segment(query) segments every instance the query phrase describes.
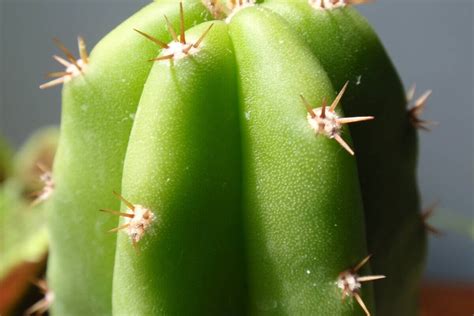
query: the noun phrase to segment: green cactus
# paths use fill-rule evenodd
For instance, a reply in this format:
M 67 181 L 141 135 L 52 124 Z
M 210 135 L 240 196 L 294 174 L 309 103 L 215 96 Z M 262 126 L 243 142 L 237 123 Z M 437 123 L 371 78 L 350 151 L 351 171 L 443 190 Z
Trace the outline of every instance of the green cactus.
M 44 201 L 49 197 L 48 193 L 53 191 L 48 191 L 47 183 L 54 187 L 50 179 L 51 171 L 56 150 L 58 145 L 59 133 L 59 129 L 54 126 L 49 127 L 44 127 L 32 134 L 15 156 L 14 167 L 14 172 L 13 176 L 20 182 L 24 198 L 31 201 L 35 204 L 39 204 L 40 202 Z M 46 196 L 41 196 L 42 192 Z M 46 192 L 42 191 L 46 188 Z
M 366 1 L 298 0 L 235 1 L 157 0 L 130 18 L 104 38 L 88 57 L 83 39 L 79 39 L 80 60 L 56 40 L 68 60 L 54 57 L 68 68 L 42 88 L 64 83 L 61 137 L 53 172 L 55 187 L 49 219 L 51 250 L 48 266 L 49 286 L 54 293 L 53 315 L 361 315 L 417 315 L 417 291 L 425 253 L 425 227 L 420 213 L 415 174 L 417 151 L 416 127 L 425 125 L 418 117 L 428 97 L 424 95 L 409 112 L 403 86 L 381 43 L 366 21 L 349 5 Z M 373 286 L 369 282 L 384 278 Z M 106 231 L 123 232 L 117 236 Z

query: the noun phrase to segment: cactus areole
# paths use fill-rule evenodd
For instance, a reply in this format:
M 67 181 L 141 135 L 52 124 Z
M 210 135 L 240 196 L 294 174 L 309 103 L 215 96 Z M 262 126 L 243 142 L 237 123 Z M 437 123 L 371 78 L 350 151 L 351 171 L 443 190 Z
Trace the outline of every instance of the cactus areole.
M 54 187 L 49 215 L 51 247 L 48 269 L 48 291 L 55 295 L 49 310 L 55 315 L 417 315 L 418 285 L 425 257 L 425 229 L 420 211 L 415 174 L 417 158 L 417 125 L 398 75 L 374 31 L 352 6 L 366 1 L 339 0 L 245 1 L 157 0 L 129 18 L 98 43 L 89 56 L 83 38 L 79 38 L 79 59 L 58 40 L 54 40 L 66 57 L 53 56 L 66 70 L 50 74 L 55 80 L 40 86 L 46 88 L 63 84 L 61 139 L 53 170 Z

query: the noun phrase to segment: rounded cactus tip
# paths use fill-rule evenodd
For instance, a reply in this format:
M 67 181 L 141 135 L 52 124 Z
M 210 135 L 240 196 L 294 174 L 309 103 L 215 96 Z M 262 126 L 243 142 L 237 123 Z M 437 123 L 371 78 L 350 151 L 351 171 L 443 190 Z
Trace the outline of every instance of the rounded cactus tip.
M 148 34 L 137 29 L 133 29 L 135 31 L 149 40 L 156 44 L 163 49 L 161 56 L 152 59 L 149 61 L 156 61 L 169 60 L 171 61 L 180 59 L 197 52 L 205 37 L 213 26 L 215 24 L 210 24 L 210 25 L 197 40 L 192 43 L 186 40 L 185 29 L 184 11 L 182 2 L 180 2 L 180 34 L 178 36 L 174 28 L 166 15 L 164 17 L 167 24 L 168 30 L 173 39 L 171 43 L 166 43 Z
M 54 37 L 53 41 L 59 49 L 63 52 L 66 57 L 66 59 L 56 55 L 52 55 L 55 60 L 66 68 L 64 71 L 48 73 L 47 77 L 56 78 L 44 84 L 40 85 L 40 89 L 45 89 L 69 82 L 71 80 L 76 77 L 80 76 L 84 71 L 86 67 L 89 62 L 89 57 L 84 39 L 79 35 L 78 40 L 79 53 L 80 59 L 76 58 L 66 46 L 58 39 Z
M 363 284 L 361 283 L 383 279 L 387 276 L 382 275 L 364 276 L 360 276 L 356 273 L 371 259 L 371 255 L 366 257 L 354 267 L 344 271 L 340 273 L 337 281 L 336 282 L 337 286 L 342 290 L 343 299 L 348 296 L 350 297 L 354 297 L 367 316 L 371 315 L 360 294 L 360 290 Z
M 127 200 L 122 196 L 118 193 L 114 191 L 113 193 L 126 205 L 129 212 L 125 213 L 113 210 L 107 209 L 101 209 L 100 211 L 125 218 L 125 223 L 115 228 L 110 230 L 109 232 L 119 232 L 117 231 L 125 230 L 131 241 L 134 246 L 136 246 L 150 228 L 152 224 L 156 218 L 155 214 L 148 208 L 144 206 L 137 204 L 133 204 Z
M 313 108 L 303 95 L 300 96 L 308 111 L 308 122 L 312 129 L 318 134 L 323 135 L 331 139 L 335 139 L 342 147 L 352 155 L 354 155 L 354 152 L 341 136 L 342 130 L 342 125 L 370 120 L 374 120 L 374 116 L 367 116 L 344 118 L 339 117 L 335 110 L 346 90 L 348 86 L 349 82 L 346 83 L 341 90 L 329 108 L 327 110 L 327 105 L 324 99 L 321 108 Z

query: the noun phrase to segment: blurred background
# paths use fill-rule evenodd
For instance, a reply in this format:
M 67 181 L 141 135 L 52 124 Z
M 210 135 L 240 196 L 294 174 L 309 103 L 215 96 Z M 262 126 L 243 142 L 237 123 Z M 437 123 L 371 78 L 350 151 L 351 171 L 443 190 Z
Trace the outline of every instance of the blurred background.
M 430 236 L 428 264 L 425 277 L 428 282 L 449 281 L 456 284 L 474 284 L 474 192 L 473 91 L 473 49 L 474 27 L 473 22 L 474 0 L 379 0 L 374 4 L 357 7 L 373 25 L 384 43 L 407 88 L 416 82 L 419 95 L 425 90 L 432 89 L 433 93 L 423 117 L 441 123 L 429 132 L 420 132 L 421 143 L 418 176 L 424 207 L 437 203 L 437 210 L 430 222 L 446 232 L 441 236 Z M 90 48 L 102 37 L 123 20 L 149 1 L 145 0 L 0 0 L 0 132 L 16 148 L 25 141 L 28 135 L 40 127 L 60 123 L 60 88 L 39 91 L 38 86 L 45 81 L 45 74 L 58 68 L 51 55 L 58 52 L 50 40 L 55 36 L 61 39 L 75 51 L 77 35 L 84 35 Z

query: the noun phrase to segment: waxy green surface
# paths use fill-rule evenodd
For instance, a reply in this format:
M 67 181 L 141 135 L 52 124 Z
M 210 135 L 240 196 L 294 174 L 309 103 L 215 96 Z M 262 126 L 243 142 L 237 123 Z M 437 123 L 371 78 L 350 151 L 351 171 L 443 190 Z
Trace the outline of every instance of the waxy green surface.
M 159 56 L 160 48 L 131 31 L 133 27 L 169 42 L 163 17 L 165 13 L 176 27 L 179 14 L 178 1 L 156 1 L 106 37 L 92 53 L 90 64 L 83 77 L 74 79 L 64 90 L 63 132 L 55 170 L 57 189 L 51 221 L 53 244 L 48 275 L 57 298 L 52 310 L 55 315 L 110 315 L 112 297 L 114 315 L 223 314 L 282 315 L 305 314 L 332 315 L 364 315 L 353 298 L 341 299 L 342 292 L 336 284 L 339 273 L 356 265 L 368 254 L 366 239 L 373 258 L 375 272 L 389 276 L 375 287 L 375 303 L 371 284 L 364 283 L 361 296 L 373 314 L 386 315 L 415 314 L 417 286 L 423 260 L 424 238 L 414 174 L 416 162 L 416 133 L 408 122 L 402 85 L 380 42 L 363 19 L 351 9 L 316 11 L 305 1 L 274 1 L 238 12 L 227 25 L 216 21 L 199 51 L 181 60 L 150 63 L 146 60 Z M 338 112 L 348 116 L 375 115 L 376 121 L 351 126 L 354 145 L 346 127 L 341 136 L 356 149 L 356 158 L 349 155 L 336 141 L 315 134 L 308 124 L 306 110 L 298 95 L 302 94 L 317 108 L 325 97 L 330 102 L 347 80 L 351 82 Z M 119 203 L 110 192 L 119 190 L 130 202 L 151 208 L 157 217 L 154 225 L 135 249 L 127 235 L 121 232 L 115 246 L 115 236 L 104 232 L 119 225 L 116 217 L 96 212 L 100 208 L 119 209 Z M 198 0 L 184 3 L 187 28 L 210 17 Z M 189 31 L 189 39 L 197 39 L 210 24 L 203 24 Z M 358 272 L 362 275 L 371 274 L 368 266 Z
M 165 0 L 152 3 L 125 22 L 103 39 L 91 53 L 90 62 L 83 75 L 66 84 L 63 93 L 61 136 L 54 169 L 56 189 L 53 199 L 53 208 L 49 215 L 49 223 L 51 239 L 51 252 L 48 268 L 49 285 L 56 295 L 52 310 L 53 315 L 110 315 L 116 234 L 106 232 L 117 225 L 119 219 L 97 211 L 103 207 L 118 208 L 120 204 L 111 192 L 121 190 L 122 167 L 129 135 L 145 81 L 152 65 L 147 59 L 155 57 L 156 48 L 135 32 L 134 27 L 166 41 L 170 39 L 164 22 L 157 23 L 165 13 L 176 25 L 179 19 L 178 1 Z M 199 1 L 187 1 L 185 8 L 187 15 L 187 27 L 195 23 L 202 22 L 205 17 L 204 8 Z
M 415 127 L 411 125 L 407 117 L 407 102 L 402 84 L 382 44 L 366 20 L 352 8 L 325 11 L 312 9 L 305 0 L 295 0 L 291 2 L 275 0 L 266 0 L 264 6 L 284 17 L 294 31 L 300 34 L 314 54 L 320 61 L 335 86 L 340 86 L 349 80 L 350 84 L 342 102 L 345 113 L 349 116 L 374 115 L 376 120 L 367 124 L 356 124 L 351 127 L 351 133 L 353 137 L 364 204 L 369 252 L 373 254 L 371 262 L 374 274 L 386 274 L 388 279 L 374 283 L 378 315 L 417 315 L 419 280 L 422 274 L 426 252 L 426 242 L 425 229 L 419 215 L 420 205 L 416 181 L 417 135 Z
M 146 83 L 130 138 L 123 178 L 123 195 L 133 203 L 141 204 L 153 210 L 156 218 L 153 228 L 137 246 L 139 253 L 133 248 L 127 234 L 119 234 L 114 279 L 113 309 L 115 315 L 240 315 L 245 312 L 244 268 L 241 226 L 241 186 L 240 135 L 236 77 L 233 50 L 224 22 L 216 22 L 197 53 L 174 62 L 164 61 L 155 64 Z M 187 41 L 195 42 L 210 24 L 202 24 L 187 33 Z
M 359 306 L 341 303 L 341 292 L 335 284 L 339 273 L 353 266 L 366 255 L 363 215 L 355 159 L 334 141 L 322 136 L 316 136 L 307 121 L 307 111 L 299 97 L 301 93 L 312 103 L 318 105 L 325 97 L 332 101 L 335 93 L 326 73 L 311 52 L 281 17 L 265 9 L 251 8 L 235 15 L 230 24 L 230 32 L 235 48 L 239 72 L 240 106 L 242 117 L 242 133 L 244 176 L 244 211 L 250 297 L 249 314 L 291 315 L 300 314 L 335 315 L 360 315 Z M 364 299 L 370 305 L 371 300 L 368 294 Z M 348 134 L 346 129 L 343 136 L 348 140 Z

